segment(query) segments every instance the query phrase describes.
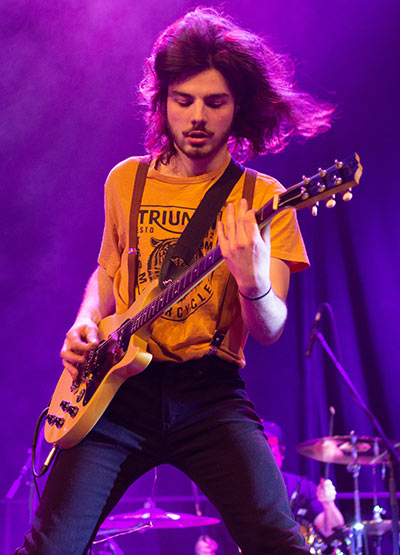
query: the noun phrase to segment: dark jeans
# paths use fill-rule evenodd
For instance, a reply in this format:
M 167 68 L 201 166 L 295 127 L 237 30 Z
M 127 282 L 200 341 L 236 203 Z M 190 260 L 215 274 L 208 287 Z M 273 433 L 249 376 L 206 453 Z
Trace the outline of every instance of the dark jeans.
M 165 463 L 174 465 L 194 481 L 219 511 L 234 540 L 245 555 L 296 554 L 307 552 L 297 526 L 291 515 L 284 484 L 255 411 L 244 390 L 244 385 L 235 366 L 214 357 L 209 357 L 181 364 L 153 363 L 142 373 L 125 382 L 96 426 L 79 444 L 58 454 L 51 471 L 31 530 L 18 554 L 63 555 L 80 555 L 87 551 L 100 525 L 133 481 L 155 466 Z

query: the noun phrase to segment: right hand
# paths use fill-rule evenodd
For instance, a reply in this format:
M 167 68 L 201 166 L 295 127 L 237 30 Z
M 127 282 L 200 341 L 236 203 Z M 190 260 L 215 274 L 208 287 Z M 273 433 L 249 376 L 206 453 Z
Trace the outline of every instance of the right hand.
M 77 364 L 83 363 L 88 352 L 97 346 L 99 342 L 99 334 L 97 324 L 92 320 L 88 318 L 86 319 L 80 319 L 76 321 L 67 333 L 60 354 L 64 368 L 70 373 L 73 380 L 75 380 L 78 376 Z

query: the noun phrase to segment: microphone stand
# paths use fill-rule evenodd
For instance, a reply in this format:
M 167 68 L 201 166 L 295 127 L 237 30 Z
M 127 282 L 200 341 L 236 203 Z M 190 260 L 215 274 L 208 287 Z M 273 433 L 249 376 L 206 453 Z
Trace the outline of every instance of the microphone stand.
M 322 333 L 317 328 L 314 332 L 315 337 L 319 342 L 344 380 L 350 391 L 353 396 L 368 417 L 387 447 L 387 452 L 389 452 L 389 480 L 390 502 L 392 521 L 393 549 L 393 555 L 399 555 L 399 510 L 396 495 L 396 487 L 394 473 L 394 464 L 400 464 L 400 455 L 387 436 L 379 422 L 375 416 L 366 404 L 360 395 L 341 364 L 327 343 Z M 382 458 L 382 455 L 376 458 Z

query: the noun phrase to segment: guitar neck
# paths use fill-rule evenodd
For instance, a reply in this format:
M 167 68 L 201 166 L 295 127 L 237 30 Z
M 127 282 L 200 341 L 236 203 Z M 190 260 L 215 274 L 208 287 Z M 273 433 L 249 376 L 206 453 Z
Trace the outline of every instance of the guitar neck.
M 358 184 L 362 170 L 358 155 L 355 154 L 342 162 L 335 161 L 335 165 L 325 170 L 319 170 L 318 174 L 308 178 L 304 177 L 301 182 L 291 187 L 281 194 L 277 194 L 257 211 L 255 215 L 258 226 L 261 230 L 278 212 L 286 208 L 293 208 L 297 210 L 314 204 L 323 199 L 334 196 L 338 192 L 344 191 Z M 169 308 L 182 298 L 211 272 L 224 261 L 218 244 L 198 262 L 191 266 L 174 281 L 169 284 L 161 293 L 131 319 L 124 323 L 121 327 L 123 333 L 133 334 L 145 325 L 149 324 L 160 316 Z

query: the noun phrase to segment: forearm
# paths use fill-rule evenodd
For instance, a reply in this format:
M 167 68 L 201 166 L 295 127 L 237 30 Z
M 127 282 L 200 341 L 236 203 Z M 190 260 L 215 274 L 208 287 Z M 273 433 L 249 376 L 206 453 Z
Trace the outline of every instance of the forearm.
M 85 289 L 82 301 L 75 321 L 89 319 L 97 324 L 106 316 L 113 313 L 115 304 L 114 302 L 113 285 L 113 280 L 100 265 L 98 266 L 89 279 Z
M 334 532 L 333 528 L 337 526 L 342 526 L 344 523 L 344 518 L 342 514 L 338 508 L 333 501 L 323 505 L 324 509 L 323 512 L 319 513 L 314 520 L 314 525 L 321 531 L 324 536 L 328 536 Z
M 280 336 L 283 330 L 287 316 L 287 309 L 285 301 L 280 298 L 271 287 L 270 293 L 258 300 L 249 300 L 240 295 L 241 308 L 243 320 L 252 336 L 262 344 L 267 345 L 276 341 Z

